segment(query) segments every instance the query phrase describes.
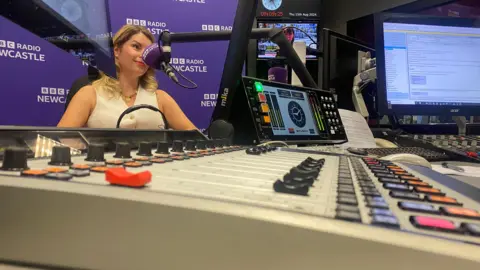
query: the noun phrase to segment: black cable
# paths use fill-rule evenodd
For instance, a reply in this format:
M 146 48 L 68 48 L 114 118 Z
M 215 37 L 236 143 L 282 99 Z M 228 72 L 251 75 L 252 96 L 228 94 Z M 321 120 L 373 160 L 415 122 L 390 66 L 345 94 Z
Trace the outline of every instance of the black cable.
M 163 119 L 165 127 L 165 129 L 169 129 L 169 126 L 167 120 L 162 112 L 157 108 L 151 105 L 145 104 L 138 104 L 140 105 L 135 105 L 130 107 L 123 112 L 122 113 L 118 118 L 116 128 L 119 128 L 120 126 L 121 121 L 125 115 L 126 115 L 137 110 L 145 108 L 145 109 L 149 109 L 160 113 Z
M 170 67 L 184 79 L 193 85 L 192 87 L 186 86 L 182 84 L 179 81 L 178 83 L 174 81 L 176 84 L 184 88 L 189 89 L 195 89 L 199 86 L 191 80 L 189 79 L 185 76 L 173 66 L 169 64 L 168 64 Z

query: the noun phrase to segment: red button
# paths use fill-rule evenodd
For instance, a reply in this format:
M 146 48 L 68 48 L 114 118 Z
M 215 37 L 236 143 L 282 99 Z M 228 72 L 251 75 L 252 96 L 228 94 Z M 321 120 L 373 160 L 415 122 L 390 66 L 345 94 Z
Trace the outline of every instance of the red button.
M 478 156 L 478 154 L 474 152 L 467 152 L 467 156 L 477 158 Z
M 262 93 L 258 93 L 258 97 L 260 102 L 267 102 L 267 100 L 265 94 Z
M 125 170 L 124 168 L 119 167 L 117 168 L 110 168 L 106 171 L 105 176 L 106 174 L 106 180 L 111 184 L 124 186 L 135 187 L 142 187 L 149 183 L 151 180 L 152 175 L 149 171 L 145 171 L 137 173 L 132 173 Z
M 457 228 L 453 222 L 448 220 L 423 216 L 411 216 L 411 221 L 415 226 L 423 228 L 432 229 L 437 229 L 449 231 L 455 231 L 458 229 Z

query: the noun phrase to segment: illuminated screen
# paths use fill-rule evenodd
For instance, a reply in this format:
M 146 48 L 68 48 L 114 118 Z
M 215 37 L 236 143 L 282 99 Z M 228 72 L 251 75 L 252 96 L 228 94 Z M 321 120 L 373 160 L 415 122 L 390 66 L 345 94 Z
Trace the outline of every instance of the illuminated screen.
M 281 89 L 269 86 L 264 86 L 264 91 L 270 110 L 269 114 L 270 116 L 272 129 L 274 135 L 281 135 L 285 136 L 296 135 L 319 135 L 308 100 L 307 94 L 300 91 Z
M 313 49 L 317 49 L 317 45 L 318 41 L 317 36 L 317 23 L 258 23 L 258 28 L 281 28 L 289 26 L 293 26 L 303 30 L 315 41 L 315 43 L 302 32 L 297 29 L 290 29 L 293 31 L 288 34 L 287 32 L 286 36 L 292 41 L 305 41 L 307 47 L 309 47 Z M 258 42 L 257 52 L 258 54 L 258 58 L 274 58 L 277 56 L 277 52 L 279 48 L 277 44 L 267 39 L 260 39 Z M 307 54 L 306 58 L 316 58 L 316 56 Z
M 477 80 L 480 73 L 480 28 L 474 28 L 394 23 L 384 23 L 384 41 L 387 102 L 392 105 L 465 105 L 471 105 L 480 104 L 480 85 Z

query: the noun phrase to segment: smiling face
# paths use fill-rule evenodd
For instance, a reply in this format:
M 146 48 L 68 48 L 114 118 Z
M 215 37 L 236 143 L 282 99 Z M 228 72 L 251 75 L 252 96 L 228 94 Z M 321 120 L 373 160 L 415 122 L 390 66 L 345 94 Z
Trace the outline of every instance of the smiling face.
M 146 35 L 141 32 L 136 34 L 135 34 L 122 45 L 115 46 L 115 53 L 117 65 L 120 67 L 120 71 L 141 77 L 147 72 L 148 66 L 143 62 L 142 58 L 142 54 L 147 47 L 153 43 Z

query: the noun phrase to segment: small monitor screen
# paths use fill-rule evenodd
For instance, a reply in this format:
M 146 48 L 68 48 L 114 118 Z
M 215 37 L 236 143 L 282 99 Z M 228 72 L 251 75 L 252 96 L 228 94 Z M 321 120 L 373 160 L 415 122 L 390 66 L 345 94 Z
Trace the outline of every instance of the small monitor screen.
M 318 32 L 318 25 L 315 23 L 272 23 L 260 22 L 258 24 L 258 28 L 276 28 L 293 27 L 297 28 L 290 28 L 285 31 L 286 36 L 292 43 L 296 41 L 304 41 L 307 47 L 309 47 L 313 49 L 317 49 L 318 40 L 317 36 Z M 275 58 L 279 49 L 278 45 L 268 39 L 259 39 L 257 47 L 257 56 L 262 59 Z M 308 55 L 307 53 L 306 58 L 309 59 L 314 59 L 317 57 L 314 55 Z M 305 34 L 307 32 L 308 36 Z M 308 37 L 309 35 L 312 39 Z M 313 38 L 315 42 L 312 41 Z M 303 31 L 297 30 L 299 29 Z
M 388 105 L 446 105 L 456 106 L 480 104 L 480 86 L 478 79 L 480 72 L 480 29 L 476 28 L 430 25 L 384 22 L 383 26 L 385 61 L 386 87 L 386 97 Z
M 304 141 L 329 141 L 339 143 L 347 138 L 332 92 L 316 89 L 303 87 L 250 77 L 243 77 L 243 86 L 248 102 L 250 111 L 257 135 L 258 141 L 270 141 L 268 140 L 281 141 L 297 142 Z M 239 126 L 244 125 L 241 132 L 245 132 L 246 137 L 251 135 L 248 131 L 250 126 L 245 123 L 245 114 L 241 112 L 241 108 L 236 106 L 234 116 Z
M 264 86 L 264 93 L 267 99 L 267 103 L 271 109 L 270 114 L 272 130 L 274 135 L 282 135 L 286 136 L 291 135 L 319 135 L 306 92 L 302 92 L 293 90 L 281 89 L 270 86 Z

